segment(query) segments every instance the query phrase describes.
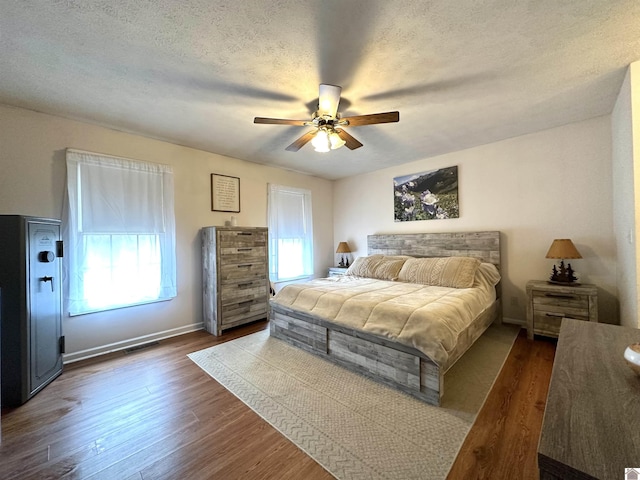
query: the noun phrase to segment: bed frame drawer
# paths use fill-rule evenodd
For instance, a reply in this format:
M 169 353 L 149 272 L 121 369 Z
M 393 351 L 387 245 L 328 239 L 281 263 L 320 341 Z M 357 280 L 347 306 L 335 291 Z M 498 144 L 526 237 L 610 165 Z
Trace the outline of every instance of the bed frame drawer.
M 347 362 L 352 366 L 358 366 L 367 373 L 383 379 L 388 379 L 411 390 L 420 391 L 420 357 L 381 345 L 375 344 L 337 331 L 329 330 L 328 335 L 328 352 L 333 358 Z
M 327 328 L 314 323 L 287 316 L 279 312 L 272 311 L 270 315 L 270 334 L 275 337 L 308 351 L 325 356 L 327 353 Z

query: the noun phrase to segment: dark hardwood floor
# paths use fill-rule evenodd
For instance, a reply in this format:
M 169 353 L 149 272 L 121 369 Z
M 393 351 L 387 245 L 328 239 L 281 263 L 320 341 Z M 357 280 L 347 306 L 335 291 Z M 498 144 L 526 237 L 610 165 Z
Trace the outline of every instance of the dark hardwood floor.
M 526 340 L 526 330 L 522 329 L 502 369 L 460 451 L 448 476 L 449 480 L 466 479 L 516 479 L 520 480 L 539 479 L 537 463 L 537 450 L 555 353 L 556 341 L 552 339 L 545 339 Z
M 63 374 L 23 406 L 1 411 L 0 479 L 59 479 L 64 478 L 145 479 L 233 479 L 237 478 L 318 479 L 333 478 L 326 471 L 205 373 L 185 356 L 189 353 L 266 328 L 266 322 L 259 322 L 216 337 L 201 331 L 166 340 L 157 345 L 128 354 L 119 352 L 65 366 Z M 449 476 L 453 478 L 537 478 L 536 452 L 555 344 L 520 336 L 475 424 L 467 438 Z

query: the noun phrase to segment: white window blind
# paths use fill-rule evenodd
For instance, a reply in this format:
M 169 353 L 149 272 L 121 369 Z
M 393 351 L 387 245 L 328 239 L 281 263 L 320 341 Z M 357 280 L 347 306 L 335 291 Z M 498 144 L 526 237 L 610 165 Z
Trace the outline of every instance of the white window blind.
M 69 149 L 66 153 L 68 204 L 65 221 L 65 249 L 69 314 L 74 315 L 169 299 L 176 296 L 175 226 L 173 191 L 173 174 L 170 166 L 138 161 Z
M 270 274 L 271 280 L 276 281 L 290 280 L 301 277 L 313 275 L 313 243 L 311 194 L 309 190 L 270 184 L 268 199 Z

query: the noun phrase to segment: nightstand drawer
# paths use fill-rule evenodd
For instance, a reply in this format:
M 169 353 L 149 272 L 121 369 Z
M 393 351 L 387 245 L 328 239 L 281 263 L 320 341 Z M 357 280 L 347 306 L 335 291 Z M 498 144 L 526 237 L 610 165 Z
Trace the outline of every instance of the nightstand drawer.
M 567 306 L 557 305 L 552 305 L 536 306 L 534 303 L 533 312 L 535 316 L 539 315 L 574 318 L 579 319 L 589 320 L 589 308 L 575 308 Z
M 539 313 L 534 316 L 535 334 L 548 336 L 552 336 L 557 337 L 559 334 L 561 322 L 564 317 L 560 316 L 548 315 Z
M 557 337 L 559 334 L 562 318 L 568 318 L 576 320 L 587 321 L 589 320 L 588 311 L 580 311 L 580 315 L 571 314 L 568 312 L 560 312 L 535 310 L 533 317 L 533 321 L 535 326 L 535 333 L 541 335 Z
M 545 292 L 533 292 L 532 299 L 534 316 L 559 317 L 566 317 L 587 320 L 589 319 L 589 298 L 587 295 L 571 294 L 564 294 Z
M 581 309 L 588 312 L 589 306 L 589 296 L 576 294 L 544 292 L 534 291 L 532 294 L 532 299 L 534 304 L 534 308 L 538 307 L 543 308 L 551 308 L 556 307 L 577 309 Z

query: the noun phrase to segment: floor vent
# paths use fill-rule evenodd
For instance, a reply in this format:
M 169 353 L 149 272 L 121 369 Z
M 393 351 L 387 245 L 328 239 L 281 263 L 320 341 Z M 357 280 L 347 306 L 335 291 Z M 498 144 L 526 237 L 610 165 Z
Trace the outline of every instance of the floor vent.
M 136 352 L 140 350 L 148 348 L 154 346 L 159 345 L 158 341 L 148 343 L 139 345 L 124 349 L 125 354 L 135 353 Z

